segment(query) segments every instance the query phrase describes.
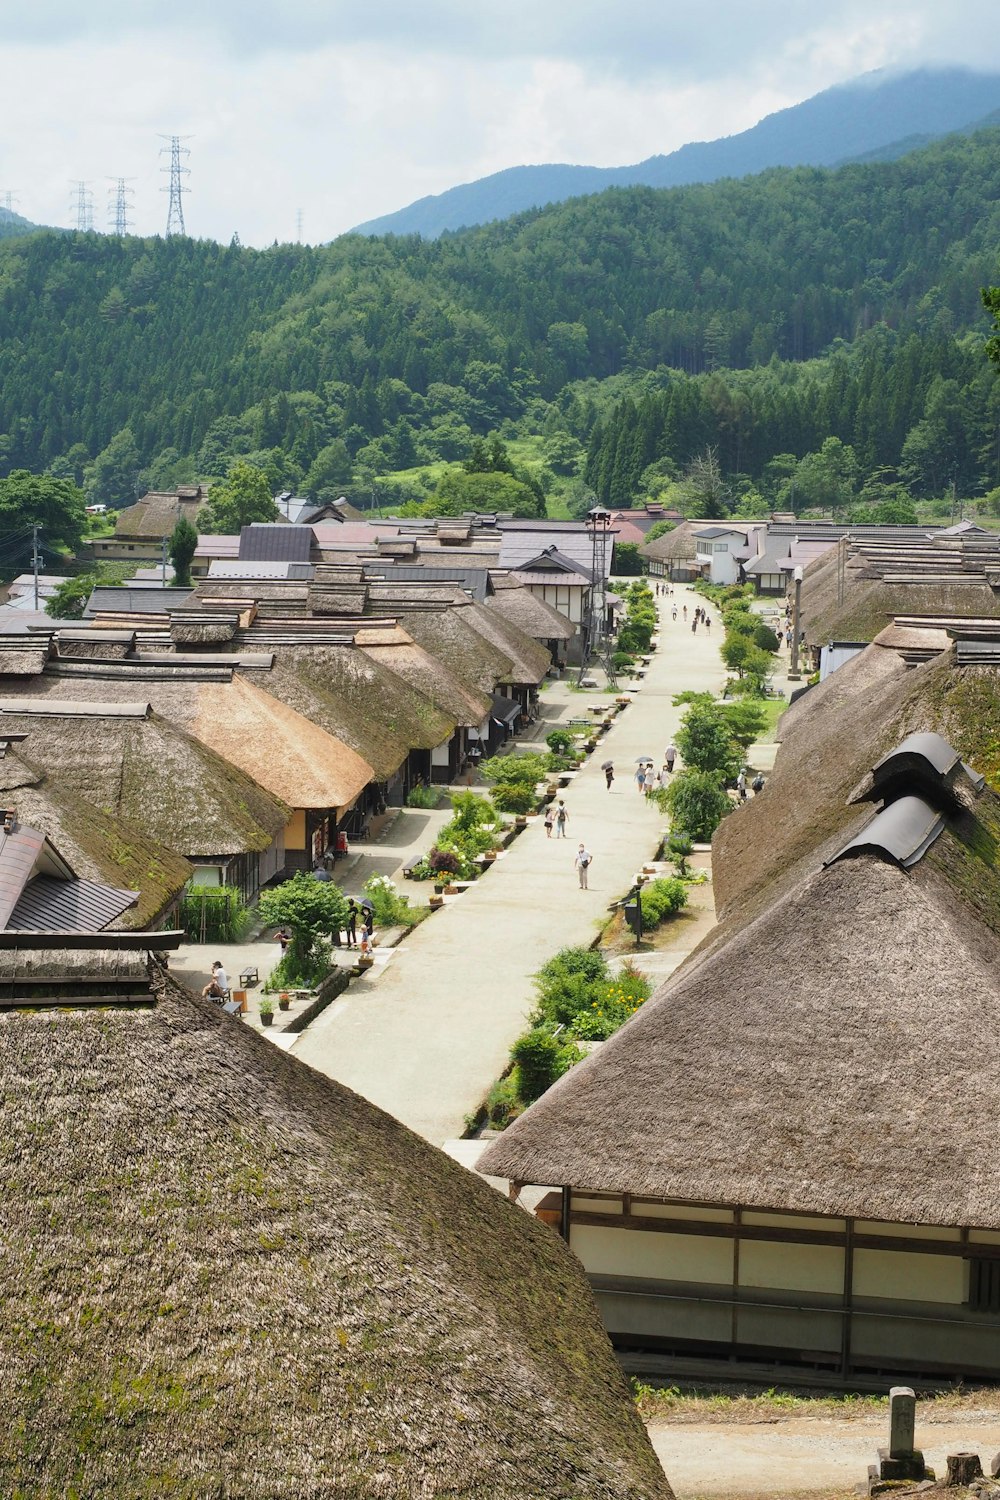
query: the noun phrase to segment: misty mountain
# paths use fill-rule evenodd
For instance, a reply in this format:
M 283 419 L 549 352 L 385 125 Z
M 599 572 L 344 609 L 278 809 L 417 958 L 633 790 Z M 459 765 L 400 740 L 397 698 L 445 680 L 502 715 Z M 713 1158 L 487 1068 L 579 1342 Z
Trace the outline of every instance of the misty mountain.
M 419 200 L 400 210 L 358 226 L 356 232 L 369 235 L 416 233 L 428 238 L 615 186 L 671 187 L 750 175 L 775 166 L 834 166 L 856 159 L 892 160 L 949 133 L 973 128 L 1000 108 L 1000 75 L 950 69 L 923 69 L 896 76 L 876 72 L 832 88 L 791 107 L 768 116 L 747 131 L 710 142 L 690 143 L 667 155 L 657 155 L 635 165 L 611 168 L 558 164 L 514 167 Z

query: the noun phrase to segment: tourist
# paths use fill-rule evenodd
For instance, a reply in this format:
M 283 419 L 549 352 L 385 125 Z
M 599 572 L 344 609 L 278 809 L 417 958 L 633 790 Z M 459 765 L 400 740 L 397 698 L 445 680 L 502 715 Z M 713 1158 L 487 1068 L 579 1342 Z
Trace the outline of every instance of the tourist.
M 317 860 L 314 865 L 312 873 L 314 879 L 325 882 L 329 882 L 331 877 L 322 860 Z
M 764 779 L 762 774 L 758 772 L 753 779 L 751 785 L 756 797 L 764 788 Z
M 609 764 L 603 768 L 605 772 L 607 790 L 610 792 L 614 778 L 613 766 Z
M 225 998 L 229 988 L 228 978 L 221 961 L 213 961 L 212 966 L 212 973 L 209 981 L 202 991 L 202 997 L 220 1000 Z
M 557 838 L 566 838 L 566 826 L 568 818 L 568 812 L 563 799 L 559 799 L 555 815 L 556 834 Z
M 357 943 L 357 932 L 356 927 L 359 910 L 356 900 L 352 897 L 348 899 L 345 929 L 348 947 L 353 948 Z
M 668 775 L 673 773 L 675 763 L 677 755 L 677 749 L 672 743 L 666 747 L 664 754 L 665 765 Z
M 675 603 L 672 607 L 672 620 L 676 622 L 678 610 Z
M 637 785 L 637 790 L 641 795 L 645 789 L 646 771 L 646 767 L 645 763 L 640 763 L 635 774 L 635 778 Z
M 551 804 L 546 808 L 543 820 L 547 838 L 551 838 L 554 819 L 554 811 Z
M 278 929 L 274 935 L 274 939 L 280 946 L 282 958 L 288 947 L 291 940 L 290 934 L 285 929 Z
M 580 888 L 584 890 L 588 889 L 588 870 L 592 858 L 585 846 L 581 841 L 574 862 L 577 869 Z

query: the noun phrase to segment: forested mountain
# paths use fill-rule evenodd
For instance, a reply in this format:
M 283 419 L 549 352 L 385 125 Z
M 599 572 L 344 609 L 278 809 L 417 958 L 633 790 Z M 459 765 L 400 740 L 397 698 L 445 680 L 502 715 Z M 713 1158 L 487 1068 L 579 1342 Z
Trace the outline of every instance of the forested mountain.
M 434 242 L 346 237 L 323 249 L 288 244 L 260 252 L 175 237 L 165 240 L 48 232 L 0 244 L 0 472 L 29 467 L 89 481 L 98 497 L 124 504 L 139 487 L 223 475 L 234 458 L 251 457 L 278 484 L 326 494 L 420 462 L 464 459 L 476 434 L 543 434 L 557 474 L 572 474 L 589 447 L 588 478 L 604 497 L 624 501 L 649 462 L 683 461 L 693 445 L 719 444 L 726 464 L 756 480 L 776 453 L 807 453 L 828 432 L 857 443 L 866 463 L 897 465 L 915 426 L 949 412 L 926 484 L 964 464 L 976 485 L 990 472 L 985 454 L 999 405 L 981 352 L 961 336 L 987 327 L 978 291 L 996 278 L 1000 228 L 1000 130 L 946 139 L 898 162 L 774 171 L 749 179 L 671 190 L 619 189 Z M 951 420 L 956 400 L 967 416 Z
M 667 155 L 655 155 L 635 165 L 610 168 L 557 164 L 514 167 L 419 200 L 405 208 L 360 225 L 355 232 L 375 235 L 416 233 L 432 239 L 444 232 L 491 222 L 531 208 L 562 202 L 573 196 L 600 192 L 613 186 L 671 187 L 751 175 L 776 166 L 835 165 L 859 158 L 889 160 L 945 134 L 971 127 L 1000 108 L 1000 76 L 954 68 L 921 70 L 895 76 L 877 72 L 827 90 L 799 104 L 772 114 L 744 132 L 709 142 L 690 143 Z
M 0 239 L 37 232 L 39 227 L 15 212 L 0 206 Z

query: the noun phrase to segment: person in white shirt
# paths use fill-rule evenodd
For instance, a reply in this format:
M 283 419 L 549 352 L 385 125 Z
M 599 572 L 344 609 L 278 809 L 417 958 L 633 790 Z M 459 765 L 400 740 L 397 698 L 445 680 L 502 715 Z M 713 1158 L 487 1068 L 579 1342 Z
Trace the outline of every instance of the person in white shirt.
M 220 961 L 214 961 L 212 965 L 212 977 L 202 991 L 203 998 L 222 999 L 229 988 L 228 978 L 225 969 Z
M 580 843 L 574 862 L 578 872 L 580 889 L 588 889 L 588 871 L 592 857 L 586 849 L 584 844 Z

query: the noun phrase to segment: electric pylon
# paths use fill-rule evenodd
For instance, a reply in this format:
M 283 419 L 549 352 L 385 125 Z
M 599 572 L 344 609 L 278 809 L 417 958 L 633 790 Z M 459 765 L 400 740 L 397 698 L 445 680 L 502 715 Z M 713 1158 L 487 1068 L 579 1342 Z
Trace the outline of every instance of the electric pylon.
M 6 212 L 11 214 L 15 212 L 14 205 L 19 201 L 15 190 L 4 190 L 0 195 L 0 205 Z
M 77 221 L 76 228 L 78 232 L 87 232 L 93 230 L 93 195 L 86 180 L 72 180 L 75 191 L 71 199 L 71 203 L 75 204 Z
M 169 145 L 161 148 L 160 155 L 169 154 L 170 166 L 159 169 L 164 172 L 169 172 L 170 180 L 169 187 L 160 190 L 170 193 L 166 233 L 168 237 L 176 233 L 185 234 L 182 194 L 190 190 L 182 184 L 182 175 L 189 175 L 190 169 L 182 165 L 181 157 L 190 155 L 189 149 L 181 144 L 182 140 L 190 138 L 176 135 L 164 136 L 160 137 L 169 141 Z
M 128 235 L 131 226 L 128 211 L 128 196 L 134 196 L 134 189 L 128 185 L 133 180 L 122 177 L 108 179 L 116 185 L 108 191 L 108 215 L 109 225 L 116 236 L 121 237 Z

